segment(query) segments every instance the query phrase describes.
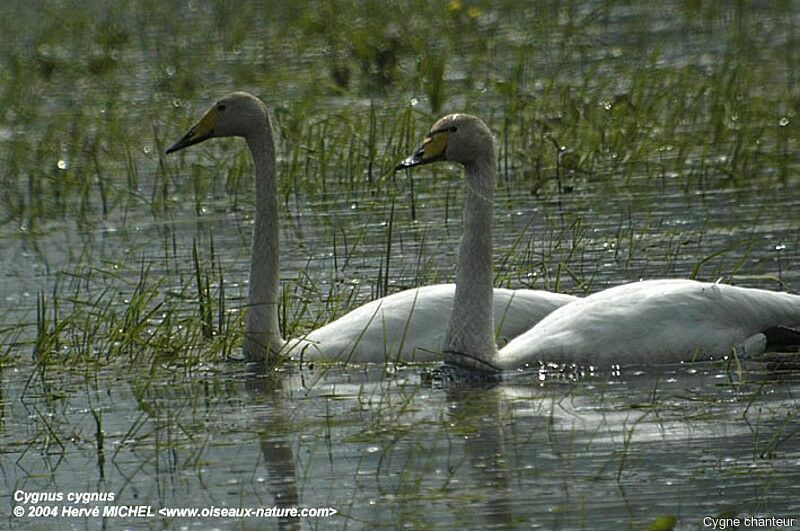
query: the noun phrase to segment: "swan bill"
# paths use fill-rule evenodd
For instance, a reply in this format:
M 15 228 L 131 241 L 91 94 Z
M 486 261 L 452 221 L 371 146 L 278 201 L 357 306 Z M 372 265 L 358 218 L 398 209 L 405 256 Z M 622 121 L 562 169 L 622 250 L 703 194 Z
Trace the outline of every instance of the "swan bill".
M 413 154 L 402 161 L 395 167 L 395 171 L 422 165 L 446 159 L 445 158 L 445 152 L 447 145 L 448 135 L 448 131 L 431 132 L 425 139 L 420 147 Z
M 166 153 L 169 154 L 204 141 L 213 136 L 215 126 L 218 112 L 216 107 L 211 107 L 200 119 L 185 135 L 166 150 Z

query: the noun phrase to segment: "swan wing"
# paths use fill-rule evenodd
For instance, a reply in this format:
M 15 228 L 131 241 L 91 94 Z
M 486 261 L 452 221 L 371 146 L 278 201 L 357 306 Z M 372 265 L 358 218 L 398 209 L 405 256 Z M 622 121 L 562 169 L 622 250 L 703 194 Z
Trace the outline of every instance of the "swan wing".
M 752 337 L 774 326 L 788 326 L 800 323 L 800 297 L 790 294 L 687 280 L 666 279 L 633 283 L 608 289 L 575 301 L 556 310 L 531 329 L 513 340 L 499 352 L 502 368 L 514 369 L 538 361 L 587 364 L 599 366 L 679 362 L 726 354 Z
M 415 362 L 441 361 L 444 338 L 453 304 L 455 284 L 441 284 L 405 290 L 368 303 L 310 333 L 301 341 L 290 342 L 289 353 L 297 358 L 302 349 L 304 359 L 323 358 L 362 363 L 367 362 L 383 363 L 396 361 Z M 528 289 L 514 290 L 496 288 L 494 292 L 494 310 L 498 340 L 504 343 L 527 330 L 554 310 L 577 298 L 573 296 Z

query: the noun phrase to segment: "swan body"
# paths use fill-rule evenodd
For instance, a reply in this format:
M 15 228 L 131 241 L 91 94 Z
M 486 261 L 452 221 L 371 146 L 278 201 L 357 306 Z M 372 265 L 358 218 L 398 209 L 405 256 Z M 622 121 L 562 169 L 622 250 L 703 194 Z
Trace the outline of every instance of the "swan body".
M 502 370 L 513 370 L 538 361 L 604 366 L 619 365 L 672 363 L 728 355 L 736 348 L 737 355 L 744 357 L 761 354 L 767 346 L 764 331 L 777 326 L 791 326 L 800 324 L 800 296 L 757 289 L 679 279 L 663 279 L 631 283 L 603 290 L 558 309 L 500 350 L 494 364 Z
M 639 282 L 615 287 L 566 304 L 545 317 L 529 330 L 513 339 L 499 351 L 492 339 L 493 315 L 485 309 L 492 306 L 491 239 L 490 209 L 495 178 L 493 141 L 488 128 L 475 116 L 457 114 L 444 117 L 433 126 L 421 148 L 399 166 L 404 168 L 441 160 L 456 161 L 464 166 L 467 201 L 465 224 L 474 230 L 467 231 L 459 246 L 460 256 L 481 256 L 483 261 L 459 271 L 454 305 L 445 340 L 445 359 L 447 363 L 490 372 L 516 370 L 535 362 L 575 363 L 596 366 L 674 363 L 730 354 L 733 348 L 742 356 L 760 354 L 767 346 L 767 331 L 774 327 L 800 325 L 800 296 L 784 293 L 687 280 L 668 279 Z
M 365 304 L 342 317 L 310 333 L 303 338 L 289 341 L 287 352 L 294 357 L 305 359 L 327 358 L 355 362 L 372 362 L 409 361 L 422 362 L 441 361 L 445 336 L 445 324 L 452 312 L 455 284 L 440 284 L 405 290 Z M 578 298 L 573 296 L 526 289 L 515 290 L 494 288 L 494 321 L 497 325 L 496 341 L 503 343 L 530 329 L 534 324 L 559 307 Z
M 243 92 L 234 92 L 216 102 L 183 137 L 166 150 L 168 154 L 215 137 L 238 136 L 246 140 L 253 158 L 255 174 L 256 203 L 246 325 L 243 351 L 246 359 L 273 362 L 277 357 L 288 355 L 315 359 L 322 358 L 363 362 L 408 361 L 429 361 L 442 358 L 444 330 L 454 305 L 454 293 L 458 291 L 453 285 L 439 285 L 405 291 L 374 301 L 311 333 L 301 339 L 287 341 L 282 337 L 278 323 L 279 279 L 279 231 L 275 150 L 271 122 L 265 105 L 259 98 Z M 498 336 L 509 339 L 526 330 L 550 311 L 572 300 L 571 296 L 531 290 L 493 290 L 490 284 L 489 290 L 498 294 L 486 309 L 501 325 Z M 462 261 L 482 263 L 483 257 L 461 256 Z M 492 328 L 490 335 L 494 346 L 496 331 Z

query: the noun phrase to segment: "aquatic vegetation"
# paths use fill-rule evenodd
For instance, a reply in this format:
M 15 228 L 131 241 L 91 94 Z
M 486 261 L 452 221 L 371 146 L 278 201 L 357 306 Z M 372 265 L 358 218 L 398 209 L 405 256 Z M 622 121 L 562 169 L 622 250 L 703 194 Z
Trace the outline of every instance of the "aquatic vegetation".
M 797 291 L 799 237 L 797 8 L 789 1 L 755 5 L 676 1 L 660 11 L 630 2 L 539 2 L 527 9 L 512 1 L 386 2 L 369 0 L 296 3 L 208 2 L 7 2 L 0 6 L 0 297 L 0 443 L 6 489 L 112 490 L 122 500 L 192 505 L 213 498 L 235 506 L 276 503 L 336 506 L 349 526 L 506 526 L 534 520 L 549 528 L 612 527 L 692 527 L 703 514 L 783 514 L 792 497 L 798 448 L 793 353 L 769 364 L 732 360 L 653 373 L 562 375 L 552 367 L 517 383 L 470 391 L 422 386 L 417 367 L 344 368 L 322 364 L 258 376 L 236 360 L 240 355 L 253 204 L 250 160 L 240 146 L 226 141 L 167 159 L 164 149 L 215 96 L 237 88 L 258 94 L 274 111 L 281 178 L 278 193 L 283 246 L 278 324 L 284 337 L 299 336 L 374 298 L 415 286 L 452 281 L 462 202 L 457 170 L 444 166 L 409 178 L 391 171 L 440 114 L 478 111 L 496 136 L 498 181 L 495 199 L 495 287 L 546 289 L 581 295 L 630 280 L 671 276 Z

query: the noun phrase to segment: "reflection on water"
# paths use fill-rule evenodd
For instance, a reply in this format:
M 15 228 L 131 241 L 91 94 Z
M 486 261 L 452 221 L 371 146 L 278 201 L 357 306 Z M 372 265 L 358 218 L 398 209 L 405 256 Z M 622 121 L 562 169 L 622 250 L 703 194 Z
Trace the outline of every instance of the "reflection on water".
M 796 472 L 800 459 L 796 397 L 799 385 L 753 364 L 741 373 L 719 364 L 593 375 L 574 380 L 536 375 L 480 388 L 422 386 L 419 367 L 307 370 L 266 378 L 238 364 L 201 368 L 128 366 L 126 361 L 104 361 L 103 368 L 35 369 L 24 362 L 1 371 L 0 399 L 0 467 L 6 508 L 13 490 L 115 492 L 120 503 L 161 507 L 335 507 L 339 513 L 333 520 L 279 518 L 281 527 L 378 526 L 505 527 L 530 523 L 548 529 L 644 527 L 659 515 L 675 515 L 681 528 L 697 528 L 704 516 L 721 514 L 798 515 Z M 631 179 L 627 182 L 583 183 L 557 199 L 533 198 L 520 183 L 508 183 L 498 189 L 496 232 L 497 277 L 503 285 L 554 288 L 553 265 L 565 263 L 572 269 L 558 280 L 559 289 L 578 293 L 640 278 L 687 277 L 696 269 L 705 280 L 736 270 L 739 284 L 778 288 L 762 276 L 780 278 L 790 288 L 797 286 L 798 186 L 686 191 L 683 183 Z M 165 294 L 192 286 L 191 241 L 213 242 L 231 306 L 237 306 L 245 290 L 251 212 L 222 210 L 194 221 L 113 220 L 93 233 L 72 228 L 2 241 L 8 274 L 0 284 L 5 321 L 34 322 L 38 290 L 52 290 L 53 271 L 101 268 L 114 274 L 107 283 L 68 279 L 86 292 L 135 286 L 140 264 L 147 262 Z M 346 206 L 335 197 L 328 203 L 283 205 L 283 281 L 287 286 L 310 279 L 308 318 L 328 320 L 325 291 L 353 289 L 356 302 L 374 296 L 375 277 L 385 253 L 388 204 Z M 460 230 L 439 193 L 417 196 L 417 221 L 397 207 L 390 288 L 453 278 L 453 253 Z M 163 519 L 163 524 L 207 528 L 209 520 Z M 336 256 L 330 246 L 335 233 L 339 242 L 353 252 Z M 143 523 L 108 519 L 108 527 Z M 221 518 L 212 523 L 227 527 L 235 523 Z M 261 524 L 249 519 L 242 527 Z
M 85 82 L 84 30 L 63 50 L 52 41 L 66 36 L 41 28 L 40 5 L 4 2 L 4 49 L 28 50 L 44 34 L 32 65 L 60 69 L 52 81 L 20 82 L 23 103 L 42 92 L 46 103 L 34 109 L 3 109 L 0 133 L 3 191 L 0 213 L 0 331 L 23 346 L 0 344 L 0 519 L 9 526 L 52 525 L 52 521 L 12 518 L 14 490 L 114 492 L 118 504 L 164 507 L 335 507 L 339 513 L 333 520 L 280 518 L 266 523 L 288 528 L 339 527 L 501 527 L 529 525 L 545 529 L 645 529 L 658 515 L 674 515 L 682 529 L 698 529 L 705 515 L 800 516 L 797 380 L 754 362 L 741 368 L 723 362 L 570 377 L 553 373 L 520 376 L 499 384 L 472 387 L 423 384 L 420 367 L 376 368 L 305 367 L 265 377 L 254 367 L 236 363 L 209 366 L 152 359 L 144 366 L 135 352 L 117 359 L 95 343 L 81 364 L 30 363 L 40 293 L 61 295 L 61 306 L 46 308 L 54 320 L 70 313 L 70 305 L 117 296 L 113 310 L 126 311 L 144 268 L 153 291 L 174 315 L 195 314 L 193 242 L 225 278 L 210 278 L 216 294 L 224 285 L 226 309 L 236 313 L 245 297 L 253 205 L 247 193 L 224 181 L 243 167 L 241 143 L 208 149 L 163 170 L 149 128 L 163 134 L 242 76 L 278 109 L 277 130 L 302 148 L 299 161 L 289 161 L 289 145 L 280 146 L 283 168 L 322 157 L 317 147 L 288 134 L 306 84 L 328 68 L 328 50 L 312 49 L 294 58 L 297 35 L 274 48 L 254 28 L 233 56 L 198 45 L 224 30 L 224 22 L 206 33 L 212 4 L 189 2 L 178 18 L 139 13 L 128 49 L 108 58 L 143 57 L 121 64 L 118 77 Z M 500 127 L 502 115 L 522 101 L 563 101 L 563 109 L 547 105 L 522 137 L 544 142 L 550 125 L 574 116 L 577 131 L 594 108 L 647 107 L 649 97 L 668 97 L 637 75 L 672 68 L 713 78 L 687 96 L 723 109 L 696 107 L 702 116 L 672 124 L 677 146 L 662 145 L 660 116 L 643 115 L 655 123 L 619 122 L 637 130 L 616 131 L 612 115 L 602 115 L 589 131 L 633 142 L 636 165 L 602 156 L 586 171 L 580 160 L 614 141 L 566 146 L 562 168 L 541 167 L 540 147 L 519 143 L 504 153 L 494 209 L 497 285 L 554 289 L 579 294 L 642 278 L 687 276 L 800 292 L 800 194 L 795 147 L 797 105 L 792 90 L 776 109 L 756 109 L 742 93 L 741 117 L 714 98 L 716 89 L 733 92 L 750 64 L 773 70 L 763 83 L 746 85 L 755 93 L 794 83 L 797 60 L 795 41 L 798 11 L 785 3 L 705 17 L 714 3 L 683 2 L 658 13 L 644 3 L 565 3 L 566 9 L 523 10 L 514 2 L 498 2 L 500 19 L 486 15 L 497 41 L 477 60 L 453 54 L 445 72 L 452 111 L 464 101 Z M 291 296 L 287 320 L 301 332 L 387 290 L 452 280 L 461 186 L 456 170 L 443 168 L 416 173 L 413 197 L 410 182 L 395 175 L 348 188 L 358 178 L 332 162 L 281 188 L 282 282 Z M 39 218 L 25 208 L 50 209 L 62 179 L 80 181 L 96 171 L 62 158 L 61 150 L 86 150 L 95 142 L 118 200 L 81 220 L 70 208 Z M 105 527 L 259 527 L 264 521 L 157 517 L 149 520 L 106 519 Z M 735 137 L 746 145 L 714 145 L 690 128 L 713 118 L 720 129 L 746 128 L 787 133 Z M 153 123 L 140 117 L 143 107 L 171 106 L 176 70 L 190 90 Z M 147 26 L 155 17 L 161 36 L 186 26 L 151 62 Z M 271 26 L 297 17 L 295 4 L 256 11 Z M 365 94 L 337 94 L 320 105 L 334 109 L 365 106 Z M 365 131 L 353 131 L 354 143 L 319 147 L 363 156 Z M 91 1 L 87 13 L 69 5 L 82 21 L 101 20 L 111 4 Z M 369 109 L 395 108 L 424 95 L 404 93 L 390 101 L 371 100 Z M 159 182 L 171 171 L 164 211 L 150 204 Z M 30 63 L 1 60 L 7 85 Z M 520 87 L 506 86 L 518 60 L 529 72 Z M 185 66 L 172 64 L 172 48 L 200 56 Z M 67 522 L 75 528 L 100 526 L 99 520 L 79 518 Z M 87 122 L 88 138 L 75 126 L 96 113 L 104 124 Z M 104 312 L 84 304 L 88 327 Z M 308 197 L 326 172 L 334 173 L 323 191 Z M 208 176 L 208 191 L 189 186 L 201 174 Z M 390 269 L 386 262 L 388 226 L 393 226 Z M 94 136 L 111 133 L 107 147 Z M 631 60 L 642 68 L 618 70 Z M 498 95 L 519 90 L 519 100 Z M 565 83 L 547 89 L 550 78 Z M 13 86 L 3 97 L 13 104 Z M 534 47 L 509 46 L 531 40 Z
M 4 396 L 23 396 L 21 401 L 2 403 L 3 490 L 112 491 L 121 503 L 152 506 L 283 507 L 335 507 L 340 513 L 332 522 L 281 518 L 282 527 L 326 525 L 386 526 L 417 525 L 500 527 L 530 522 L 545 528 L 643 527 L 659 514 L 675 515 L 687 527 L 696 527 L 703 517 L 730 509 L 739 514 L 791 515 L 797 510 L 795 473 L 800 456 L 795 398 L 798 382 L 764 370 L 763 364 L 752 363 L 737 374 L 716 363 L 570 379 L 532 375 L 490 386 L 433 388 L 420 385 L 418 367 L 395 370 L 320 368 L 269 378 L 220 366 L 205 374 L 182 375 L 171 382 L 147 382 L 145 373 L 121 379 L 113 369 L 87 375 L 36 377 L 26 384 L 17 373 L 4 375 Z M 100 419 L 105 437 L 100 450 L 94 418 Z

